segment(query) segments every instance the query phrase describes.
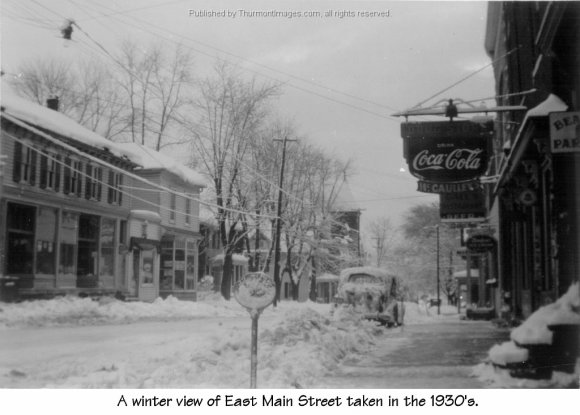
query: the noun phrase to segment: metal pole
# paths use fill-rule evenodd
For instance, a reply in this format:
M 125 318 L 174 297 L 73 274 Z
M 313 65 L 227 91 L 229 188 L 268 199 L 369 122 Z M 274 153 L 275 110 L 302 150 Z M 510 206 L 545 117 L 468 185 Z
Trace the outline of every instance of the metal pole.
M 258 323 L 259 313 L 252 313 L 251 343 L 251 381 L 250 388 L 256 389 L 257 385 L 257 343 Z
M 279 182 L 279 187 L 276 222 L 275 246 L 274 269 L 274 280 L 276 287 L 276 296 L 273 303 L 275 307 L 279 299 L 281 286 L 280 267 L 280 245 L 281 223 L 283 188 L 283 186 L 286 153 L 286 143 L 289 141 L 298 141 L 291 138 L 291 140 L 284 136 L 284 140 L 274 139 L 274 141 L 283 141 L 283 148 Z
M 437 239 L 437 312 L 439 316 L 440 314 L 440 261 L 439 257 L 440 251 L 440 236 L 439 225 L 436 225 Z

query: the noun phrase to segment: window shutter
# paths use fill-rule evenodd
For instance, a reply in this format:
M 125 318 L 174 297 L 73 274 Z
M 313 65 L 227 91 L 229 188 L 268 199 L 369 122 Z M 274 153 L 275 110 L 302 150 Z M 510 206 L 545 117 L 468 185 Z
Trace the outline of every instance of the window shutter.
M 77 197 L 81 197 L 82 195 L 82 178 L 80 173 L 82 172 L 82 163 L 79 162 L 78 165 L 78 170 L 76 174 L 77 175 L 77 179 L 76 184 L 77 188 L 76 191 Z M 71 191 L 75 191 L 75 189 L 71 189 Z
M 48 159 L 46 154 L 42 153 L 41 152 L 40 159 L 40 188 L 45 189 L 47 186 L 47 170 Z
M 87 163 L 86 170 L 86 179 L 85 196 L 86 200 L 91 198 L 92 186 L 93 185 L 92 180 L 92 166 L 88 164 Z
M 54 189 L 57 194 L 60 190 L 60 186 L 61 168 L 61 157 L 60 155 L 56 155 L 55 172 L 55 178 Z
M 95 184 L 97 187 L 97 200 L 101 202 L 102 190 L 103 170 L 102 168 L 96 168 L 96 175 L 97 181 Z
M 31 148 L 31 157 L 30 178 L 30 185 L 33 186 L 36 184 L 36 176 L 37 156 L 37 150 L 33 148 Z
M 108 200 L 107 200 L 109 204 L 112 204 L 114 199 L 113 194 L 114 196 L 114 172 L 111 170 L 109 170 L 108 185 Z
M 64 183 L 63 190 L 64 194 L 68 194 L 75 191 L 73 190 L 75 189 L 71 189 L 71 159 L 67 156 L 64 161 L 65 165 L 64 170 Z
M 22 144 L 18 141 L 15 142 L 14 153 L 13 179 L 14 182 L 20 182 L 21 178 L 22 162 L 22 154 L 23 148 Z
M 117 177 L 118 177 L 117 180 L 118 185 L 116 186 L 116 190 L 118 194 L 118 195 L 117 201 L 120 207 L 122 204 L 122 199 L 123 191 L 122 193 L 123 179 L 123 175 L 119 173 Z

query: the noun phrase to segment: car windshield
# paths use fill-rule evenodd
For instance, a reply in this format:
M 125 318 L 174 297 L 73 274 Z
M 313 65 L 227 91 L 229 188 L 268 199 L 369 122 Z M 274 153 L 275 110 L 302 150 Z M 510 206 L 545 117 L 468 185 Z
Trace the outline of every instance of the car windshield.
M 382 282 L 381 279 L 376 276 L 364 273 L 357 273 L 349 276 L 348 281 L 348 282 L 362 284 L 368 283 L 373 284 L 379 284 Z

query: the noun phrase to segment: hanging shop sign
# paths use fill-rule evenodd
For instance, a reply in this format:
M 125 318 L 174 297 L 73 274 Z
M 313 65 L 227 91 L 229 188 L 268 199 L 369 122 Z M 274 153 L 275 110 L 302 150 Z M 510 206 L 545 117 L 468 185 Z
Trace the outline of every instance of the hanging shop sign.
M 425 193 L 459 193 L 473 191 L 481 188 L 479 181 L 475 180 L 465 182 L 437 183 L 427 182 L 419 180 L 418 183 L 417 191 Z
M 484 194 L 482 190 L 477 190 L 468 192 L 454 193 L 440 193 L 440 216 L 443 222 L 477 222 L 485 219 L 486 213 Z
M 483 175 L 487 169 L 490 151 L 491 135 L 493 131 L 493 124 L 468 121 L 444 121 L 442 122 L 406 122 L 401 124 L 401 134 L 404 140 L 404 156 L 408 164 L 410 173 L 422 181 L 436 183 L 463 182 L 473 180 Z
M 496 240 L 492 236 L 483 234 L 480 234 L 471 236 L 466 242 L 466 246 L 469 253 L 484 253 L 492 251 L 496 245 Z
M 555 112 L 549 114 L 550 122 L 550 135 L 551 149 L 552 153 L 567 153 L 580 152 L 580 112 Z

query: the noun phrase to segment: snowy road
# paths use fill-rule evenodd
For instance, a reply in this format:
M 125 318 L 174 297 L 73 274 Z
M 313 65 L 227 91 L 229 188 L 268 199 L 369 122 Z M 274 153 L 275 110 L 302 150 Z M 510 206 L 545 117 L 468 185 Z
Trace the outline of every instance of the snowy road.
M 0 387 L 70 387 L 75 386 L 98 387 L 121 387 L 125 385 L 147 387 L 148 375 L 167 370 L 167 377 L 171 378 L 170 372 L 174 371 L 177 382 L 183 375 L 176 372 L 175 365 L 186 371 L 188 366 L 195 366 L 193 354 L 210 349 L 222 339 L 233 334 L 250 342 L 250 319 L 246 317 L 218 317 L 184 321 L 140 322 L 130 324 L 72 327 L 28 328 L 4 331 L 0 337 L 0 369 L 6 374 L 0 378 Z M 263 318 L 262 323 L 268 323 L 268 318 Z
M 489 322 L 462 322 L 450 321 L 445 323 L 411 325 L 395 329 L 384 337 L 374 352 L 357 360 L 345 361 L 336 373 L 323 379 L 324 387 L 333 388 L 428 388 L 432 389 L 439 388 L 453 389 L 480 388 L 485 387 L 476 377 L 472 376 L 472 368 L 486 358 L 489 348 L 493 345 L 507 340 L 509 336 L 508 330 L 494 328 Z

